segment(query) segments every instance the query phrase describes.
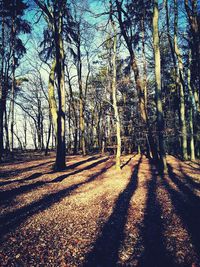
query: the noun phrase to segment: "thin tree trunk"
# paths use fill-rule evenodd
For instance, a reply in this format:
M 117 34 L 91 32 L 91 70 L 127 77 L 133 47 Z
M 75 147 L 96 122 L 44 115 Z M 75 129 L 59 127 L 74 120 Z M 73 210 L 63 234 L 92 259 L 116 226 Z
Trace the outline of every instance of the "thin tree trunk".
M 186 160 L 188 159 L 187 146 L 187 131 L 185 115 L 185 108 L 184 89 L 185 85 L 183 79 L 183 65 L 181 56 L 177 41 L 177 35 L 178 19 L 178 15 L 177 0 L 174 0 L 174 25 L 174 47 L 177 58 L 178 63 L 178 67 L 177 69 L 178 73 L 176 74 L 178 78 L 178 82 L 180 101 L 180 115 L 181 131 L 181 135 L 182 143 L 181 141 L 182 155 L 183 159 Z
M 79 114 L 80 132 L 80 144 L 83 156 L 84 155 L 86 155 L 85 135 L 85 129 L 84 112 L 84 98 L 83 93 L 82 76 L 82 65 L 81 54 L 80 45 L 81 47 L 80 40 L 80 29 L 78 29 L 78 35 L 77 54 L 78 61 L 77 63 L 78 85 L 79 83 Z M 79 26 L 80 28 L 80 25 Z
M 68 138 L 69 136 L 68 141 L 68 152 L 72 151 L 71 150 L 71 107 L 69 103 L 68 108 Z
M 5 123 L 5 127 L 6 141 L 6 146 L 5 144 L 6 151 L 9 151 L 10 150 L 9 135 L 8 126 L 7 111 L 5 107 L 4 112 Z
M 191 74 L 190 70 L 191 62 L 191 54 L 189 54 L 189 58 L 188 71 L 188 87 L 190 100 L 189 109 L 189 121 L 190 137 L 190 158 L 191 160 L 195 160 L 195 154 L 194 137 L 194 131 L 193 120 L 194 116 L 193 99 L 194 98 L 193 95 L 191 85 Z
M 77 154 L 78 138 L 78 119 L 76 110 L 74 97 L 73 94 L 72 86 L 70 78 L 70 74 L 69 73 L 68 68 L 66 68 L 68 79 L 69 90 L 70 96 L 70 105 L 72 106 L 75 123 L 74 136 L 74 137 L 73 154 Z
M 49 118 L 50 122 L 49 127 L 47 140 L 45 152 L 45 156 L 49 155 L 48 154 L 50 140 L 51 134 L 52 122 L 51 118 Z
M 157 117 L 157 127 L 159 142 L 159 150 L 161 167 L 164 172 L 167 170 L 166 157 L 165 151 L 163 134 L 164 130 L 164 118 L 162 105 L 161 94 L 161 61 L 160 57 L 159 36 L 158 23 L 159 17 L 158 4 L 158 0 L 154 0 L 153 17 L 153 46 L 154 50 L 155 70 L 155 75 L 156 85 L 155 89 L 156 97 Z
M 117 142 L 116 161 L 116 169 L 118 170 L 122 169 L 120 168 L 121 162 L 121 141 L 120 124 L 120 120 L 118 108 L 117 103 L 117 71 L 116 63 L 117 47 L 117 35 L 116 26 L 114 21 L 112 18 L 112 13 L 111 16 L 111 22 L 114 36 L 113 37 L 113 48 L 112 67 L 112 84 L 111 82 L 112 92 L 113 104 L 115 121 L 116 123 L 116 134 Z
M 14 132 L 13 133 L 14 135 L 18 141 L 21 151 L 23 150 L 23 146 L 21 141 L 18 135 Z
M 27 118 L 25 113 L 24 120 L 24 148 L 26 151 L 27 145 Z
M 12 80 L 11 97 L 11 152 L 13 152 L 14 144 L 14 104 L 15 86 L 15 14 L 13 14 L 12 23 L 12 29 L 11 33 L 12 43 Z M 14 0 L 13 8 L 15 9 L 15 2 Z M 14 13 L 16 12 L 14 11 L 13 11 Z

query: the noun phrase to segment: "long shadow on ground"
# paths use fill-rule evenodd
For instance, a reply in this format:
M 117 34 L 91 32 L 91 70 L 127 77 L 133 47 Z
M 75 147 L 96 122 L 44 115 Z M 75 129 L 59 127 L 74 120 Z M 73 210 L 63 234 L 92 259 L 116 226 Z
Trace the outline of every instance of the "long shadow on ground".
M 49 164 L 54 162 L 54 160 L 50 160 L 50 161 L 43 162 L 39 164 L 34 165 L 24 168 L 16 170 L 8 171 L 1 171 L 0 173 L 0 177 L 3 178 L 7 179 L 15 175 L 18 175 L 24 172 L 26 172 L 39 167 Z M 1 183 L 0 185 L 2 185 Z
M 60 182 L 64 180 L 64 179 L 68 177 L 79 173 L 83 171 L 88 170 L 97 166 L 97 165 L 107 161 L 110 158 L 103 158 L 81 169 L 76 170 L 72 172 L 62 175 L 52 180 L 48 181 L 38 181 L 34 183 L 30 184 L 23 185 L 19 187 L 1 192 L 0 193 L 0 204 L 10 203 L 12 199 L 13 199 L 17 196 L 24 193 L 29 192 L 47 184 L 51 183 Z M 37 179 L 39 176 L 36 175 Z
M 138 267 L 171 267 L 175 266 L 166 251 L 165 242 L 163 235 L 164 230 L 162 221 L 161 219 L 162 213 L 160 205 L 157 199 L 156 192 L 157 186 L 159 186 L 158 181 L 158 173 L 156 169 L 150 161 L 151 165 L 151 180 L 149 181 L 146 208 L 144 216 L 143 226 L 141 229 L 141 234 L 143 242 L 144 247 L 144 251 L 139 261 Z
M 120 245 L 124 238 L 124 227 L 126 223 L 127 219 L 127 215 L 130 201 L 137 187 L 138 181 L 138 174 L 139 166 L 141 162 L 142 158 L 140 158 L 137 165 L 136 165 L 132 175 L 130 181 L 125 189 L 119 196 L 116 202 L 111 215 L 109 219 L 105 224 L 99 237 L 95 243 L 93 248 L 86 258 L 84 265 L 86 267 L 95 267 L 99 266 L 104 267 L 112 267 L 117 266 L 118 256 Z
M 115 164 L 112 162 L 108 162 L 101 170 L 88 177 L 86 181 L 76 184 L 62 190 L 58 191 L 59 192 L 49 194 L 38 200 L 32 203 L 31 204 L 14 211 L 1 216 L 0 219 L 0 230 L 2 239 L 8 232 L 13 231 L 23 222 L 28 218 L 33 215 L 39 212 L 41 212 L 52 206 L 54 204 L 60 201 L 67 196 L 73 192 L 71 191 L 78 189 L 79 187 L 91 182 L 107 171 L 110 168 Z
M 13 183 L 20 182 L 28 181 L 34 179 L 38 178 L 44 174 L 40 172 L 39 172 L 32 174 L 25 178 L 21 179 L 17 178 L 11 181 L 6 181 L 0 182 L 0 186 L 2 186 Z M 79 161 L 75 163 L 68 165 L 64 171 L 71 169 L 73 169 L 81 165 L 90 161 L 98 159 L 101 156 L 93 156 L 91 157 L 90 157 L 81 161 Z M 15 171 L 11 172 L 14 174 L 10 174 L 7 170 L 7 172 L 4 172 L 3 176 L 1 178 L 6 176 L 6 174 L 12 176 L 10 175 L 14 175 L 25 172 L 28 170 L 29 171 L 34 168 L 37 168 L 41 166 L 49 163 L 53 161 L 51 161 L 49 162 L 43 163 L 35 166 L 35 165 L 29 168 L 20 169 L 19 171 Z M 55 171 L 52 171 L 47 174 L 55 173 Z
M 200 223 L 200 198 L 194 194 L 190 188 L 179 179 L 181 178 L 177 176 L 174 171 L 172 166 L 169 163 L 168 166 L 169 179 L 177 186 L 180 191 L 180 192 L 176 190 L 171 186 L 167 180 L 168 179 L 163 179 L 163 183 L 169 194 L 176 212 L 179 216 L 181 219 L 183 224 L 187 230 L 190 235 L 192 242 L 193 245 L 198 256 L 198 264 L 200 264 L 200 233 L 199 229 Z
M 182 168 L 181 164 L 179 164 L 179 169 L 183 176 L 184 180 L 187 183 L 185 184 L 189 184 L 189 186 L 190 186 L 194 189 L 200 189 L 200 183 L 199 181 L 195 181 L 194 178 L 193 178 L 189 175 L 185 173 L 183 167 Z M 197 169 L 192 166 L 190 166 L 191 170 L 195 170 Z M 198 171 L 197 174 L 200 174 L 200 169 L 198 169 L 199 173 Z

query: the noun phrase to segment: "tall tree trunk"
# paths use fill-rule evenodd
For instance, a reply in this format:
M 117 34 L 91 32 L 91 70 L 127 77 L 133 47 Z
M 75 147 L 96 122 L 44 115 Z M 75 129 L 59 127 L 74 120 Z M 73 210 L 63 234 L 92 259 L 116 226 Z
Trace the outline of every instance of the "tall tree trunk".
M 144 100 L 142 102 L 144 101 L 144 105 L 140 107 L 142 108 L 140 109 L 144 109 L 145 116 L 143 119 L 145 123 L 147 126 L 148 135 L 146 136 L 147 142 L 147 151 L 151 150 L 150 151 L 151 155 L 152 153 L 153 158 L 157 160 L 158 158 L 157 151 L 153 137 L 153 136 L 149 122 L 148 114 L 147 109 L 147 102 L 148 98 L 147 93 L 147 66 L 145 50 L 145 20 L 144 22 L 145 16 L 145 10 L 144 8 L 141 20 L 142 38 L 142 51 L 143 69 L 143 86 L 142 84 L 143 96 Z
M 178 15 L 177 0 L 174 0 L 174 45 L 175 53 L 177 57 L 178 64 L 177 71 L 178 73 L 176 74 L 178 78 L 178 80 L 177 78 L 179 90 L 180 104 L 180 113 L 181 133 L 181 140 L 182 140 L 181 144 L 182 156 L 184 160 L 187 160 L 188 158 L 187 147 L 187 131 L 185 115 L 185 101 L 184 97 L 185 97 L 184 93 L 185 83 L 184 85 L 183 69 L 183 65 L 181 56 L 177 41 Z
M 12 42 L 12 80 L 11 97 L 11 152 L 13 152 L 14 144 L 14 105 L 15 87 L 15 11 L 16 5 L 15 0 L 13 4 L 13 9 L 12 26 L 11 34 Z
M 1 56 L 1 60 L 0 83 L 0 162 L 2 159 L 4 146 L 3 145 L 3 124 L 4 106 L 5 97 L 4 90 L 5 90 L 4 85 L 4 14 L 4 5 L 3 7 L 4 1 L 2 1 L 2 18 L 1 33 L 2 41 Z
M 77 64 L 78 83 L 79 87 L 79 115 L 80 133 L 80 144 L 83 156 L 84 155 L 86 155 L 85 135 L 85 129 L 84 110 L 84 98 L 83 93 L 82 74 L 82 64 L 81 53 L 80 32 L 80 25 L 79 26 L 78 30 L 78 34 L 77 53 L 77 59 L 78 57 Z
M 148 134 L 149 143 L 154 160 L 158 160 L 158 155 L 157 150 L 153 136 L 151 132 L 148 116 L 146 102 L 146 92 L 142 85 L 142 81 L 140 75 L 137 61 L 134 50 L 133 49 L 133 45 L 130 41 L 130 39 L 126 31 L 126 27 L 123 22 L 122 19 L 122 6 L 121 8 L 122 3 L 117 0 L 116 0 L 118 16 L 119 23 L 121 31 L 128 48 L 130 55 L 131 65 L 134 75 L 139 102 L 140 111 L 140 115 L 146 127 Z
M 54 18 L 55 24 L 55 35 L 56 57 L 56 68 L 57 78 L 58 100 L 58 106 L 57 127 L 57 143 L 55 170 L 60 170 L 64 169 L 66 165 L 65 160 L 65 155 L 66 151 L 65 144 L 65 98 L 64 77 L 64 52 L 62 34 L 62 14 L 59 13 L 59 21 L 57 26 L 56 22 L 56 18 Z
M 192 0 L 191 3 L 191 8 L 189 5 L 188 0 L 184 0 L 186 10 L 190 26 L 190 28 L 192 35 L 192 67 L 191 80 L 192 90 L 193 88 L 198 113 L 200 113 L 200 27 L 198 11 L 198 1 L 196 0 Z
M 189 120 L 190 138 L 190 158 L 191 160 L 195 160 L 195 154 L 194 137 L 194 127 L 193 123 L 194 113 L 194 108 L 193 101 L 194 97 L 192 92 L 191 83 L 191 73 L 190 69 L 191 65 L 191 53 L 189 53 L 189 57 L 188 72 L 188 86 L 190 102 L 189 105 Z
M 160 53 L 159 38 L 158 19 L 159 21 L 158 1 L 159 0 L 154 0 L 153 17 L 153 45 L 154 51 L 155 71 L 155 75 L 156 85 L 155 89 L 156 97 L 157 117 L 157 127 L 159 142 L 159 147 L 160 161 L 162 169 L 165 172 L 167 170 L 166 157 L 165 151 L 163 134 L 164 130 L 164 118 L 162 105 L 161 92 L 161 64 Z
M 142 53 L 143 69 L 143 85 L 144 95 L 144 99 L 145 109 L 147 109 L 147 65 L 145 51 L 145 27 L 144 22 L 145 24 L 144 20 L 145 16 L 145 11 L 144 9 L 144 13 L 141 19 L 141 27 L 142 43 Z
M 114 36 L 113 37 L 113 47 L 112 66 L 112 80 L 111 84 L 112 90 L 113 106 L 114 110 L 114 114 L 116 125 L 116 134 L 117 142 L 116 161 L 116 169 L 118 170 L 122 169 L 120 168 L 121 162 L 121 141 L 120 124 L 120 120 L 118 108 L 117 103 L 117 68 L 116 64 L 117 46 L 117 35 L 116 26 L 114 21 L 112 17 L 112 12 L 111 15 L 111 23 L 113 31 Z
M 173 41 L 171 37 L 170 30 L 170 26 L 169 13 L 168 0 L 165 0 L 165 4 L 166 16 L 167 32 L 167 35 L 170 48 L 172 58 L 174 67 L 175 68 L 175 72 L 177 73 L 176 69 L 177 69 L 176 63 L 176 59 L 173 43 Z
M 74 117 L 74 122 L 75 126 L 74 131 L 74 141 L 73 150 L 73 154 L 77 154 L 78 140 L 78 119 L 75 103 L 72 87 L 70 76 L 70 74 L 68 68 L 66 68 L 67 75 L 68 79 L 69 90 L 70 96 L 70 106 L 72 106 L 73 113 Z

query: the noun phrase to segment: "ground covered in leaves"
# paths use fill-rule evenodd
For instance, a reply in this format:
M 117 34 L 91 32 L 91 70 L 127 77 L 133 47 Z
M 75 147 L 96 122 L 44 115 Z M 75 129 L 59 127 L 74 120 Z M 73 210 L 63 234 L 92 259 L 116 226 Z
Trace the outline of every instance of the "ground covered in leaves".
M 51 169 L 54 162 L 54 155 L 46 157 L 36 157 L 35 161 L 28 158 L 12 163 L 7 162 L 0 166 L 0 231 L 1 235 L 0 252 L 0 266 L 60 266 L 107 267 L 118 266 L 171 267 L 176 266 L 195 267 L 200 266 L 200 162 L 182 162 L 174 157 L 168 155 L 168 175 L 160 176 L 154 167 L 145 156 L 137 155 L 123 156 L 122 161 L 122 171 L 115 171 L 114 158 L 107 156 L 93 155 L 84 157 L 80 156 L 67 156 L 67 169 L 61 172 L 55 172 Z

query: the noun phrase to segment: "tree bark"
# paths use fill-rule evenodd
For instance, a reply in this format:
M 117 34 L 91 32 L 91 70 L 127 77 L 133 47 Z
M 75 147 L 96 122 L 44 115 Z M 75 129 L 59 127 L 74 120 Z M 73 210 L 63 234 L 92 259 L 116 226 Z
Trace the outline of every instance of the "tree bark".
M 72 87 L 70 76 L 70 74 L 68 68 L 66 68 L 68 80 L 69 89 L 70 97 L 70 105 L 72 106 L 74 118 L 74 125 L 75 123 L 74 130 L 74 141 L 73 150 L 73 154 L 77 154 L 78 140 L 78 119 L 75 103 Z
M 14 144 L 14 105 L 15 87 L 15 14 L 16 2 L 14 1 L 13 5 L 13 9 L 12 26 L 11 32 L 12 46 L 12 80 L 11 97 L 11 152 L 13 152 Z
M 82 74 L 82 67 L 81 50 L 80 31 L 80 25 L 78 25 L 78 34 L 77 53 L 77 72 L 78 76 L 79 94 L 79 116 L 80 134 L 80 139 L 81 137 L 80 144 L 83 156 L 84 155 L 86 155 L 85 135 L 85 129 L 84 110 L 84 98 L 83 93 Z
M 184 97 L 185 97 L 184 93 L 185 83 L 184 85 L 183 74 L 183 65 L 181 56 L 180 51 L 178 46 L 177 37 L 178 17 L 178 11 L 177 4 L 177 0 L 174 0 L 174 45 L 175 53 L 177 57 L 178 64 L 177 71 L 177 78 L 179 91 L 180 103 L 180 113 L 181 133 L 181 140 L 182 140 L 181 144 L 182 156 L 184 160 L 188 160 L 187 145 L 187 131 L 185 115 L 185 101 Z
M 5 12 L 2 12 L 2 18 L 1 33 L 2 41 L 1 56 L 1 60 L 0 83 L 0 162 L 2 159 L 4 147 L 3 142 L 3 124 L 4 106 L 5 97 L 4 90 L 5 90 L 4 87 L 4 29 L 4 17 L 3 13 Z M 4 11 L 4 8 L 3 3 L 4 3 L 2 0 L 2 11 Z
M 51 70 L 49 75 L 48 90 L 48 98 L 50 110 L 51 115 L 54 128 L 55 134 L 56 136 L 57 134 L 57 115 L 58 117 L 57 110 L 57 105 L 55 95 L 55 87 L 54 89 L 55 84 L 54 79 L 55 81 L 56 64 L 56 59 L 54 59 L 52 65 Z
M 157 127 L 159 143 L 159 150 L 161 167 L 164 172 L 167 170 L 166 157 L 163 134 L 164 132 L 164 119 L 162 103 L 161 94 L 161 64 L 160 53 L 159 38 L 159 34 L 158 23 L 159 17 L 158 4 L 158 0 L 154 0 L 153 17 L 153 45 L 154 51 L 155 71 L 155 80 L 156 84 L 155 89 L 156 97 L 157 117 Z
M 55 168 L 56 170 L 60 170 L 64 169 L 66 165 L 65 160 L 65 155 L 66 151 L 65 144 L 65 98 L 64 77 L 64 52 L 62 34 L 62 13 L 61 15 L 59 11 L 59 19 L 58 24 L 57 26 L 56 19 L 55 17 L 54 20 L 55 37 L 56 57 L 56 68 L 57 78 L 58 100 L 58 106 L 57 127 L 57 144 L 56 159 Z
M 195 153 L 194 136 L 194 126 L 193 122 L 194 114 L 194 108 L 193 101 L 194 97 L 192 92 L 191 83 L 191 73 L 190 69 L 191 65 L 191 53 L 189 53 L 189 57 L 188 72 L 188 81 L 189 99 L 190 100 L 189 107 L 189 120 L 190 138 L 190 158 L 191 160 L 195 160 Z
M 112 66 L 112 83 L 111 81 L 112 93 L 113 103 L 114 115 L 116 126 L 116 134 L 117 142 L 116 161 L 116 169 L 118 170 L 122 169 L 120 168 L 121 162 L 121 145 L 120 120 L 118 108 L 117 103 L 117 69 L 116 64 L 117 46 L 117 35 L 116 26 L 114 21 L 112 17 L 112 12 L 111 14 L 111 23 L 113 31 L 114 36 L 113 37 L 113 47 Z M 111 13 L 112 11 L 112 10 L 110 11 Z

